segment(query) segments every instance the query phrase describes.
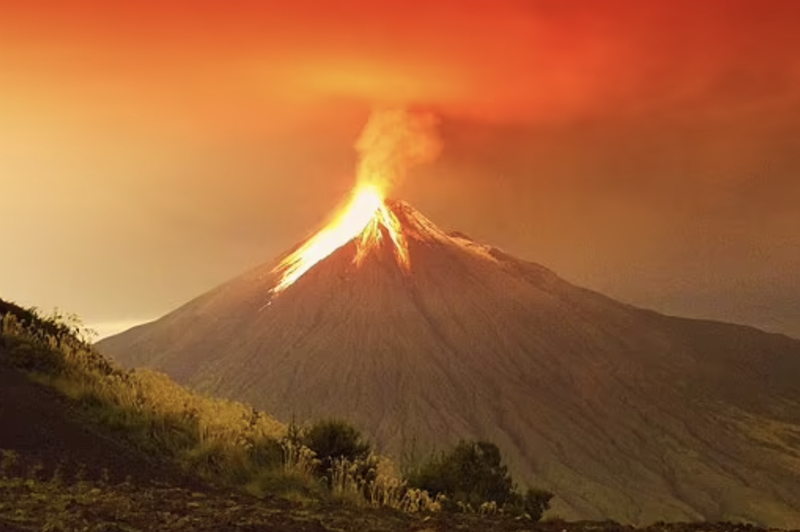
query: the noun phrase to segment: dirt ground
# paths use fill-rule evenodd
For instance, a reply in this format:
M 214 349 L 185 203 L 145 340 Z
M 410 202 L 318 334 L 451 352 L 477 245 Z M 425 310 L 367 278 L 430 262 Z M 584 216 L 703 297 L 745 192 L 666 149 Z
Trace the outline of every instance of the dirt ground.
M 316 504 L 302 504 L 276 499 L 261 499 L 230 493 L 208 493 L 167 486 L 144 486 L 125 483 L 118 485 L 84 482 L 66 486 L 20 479 L 2 478 L 0 482 L 0 531 L 27 532 L 36 530 L 110 532 L 172 532 L 185 531 L 214 532 L 440 532 L 451 531 L 474 532 L 592 532 L 633 531 L 637 529 L 612 523 L 533 522 L 505 517 L 456 514 L 409 515 L 391 510 Z M 760 530 L 749 526 L 723 523 L 656 525 L 643 530 L 654 532 L 754 532 Z
M 18 465 L 22 469 L 30 468 L 32 462 L 40 463 L 43 469 L 42 475 L 47 476 L 59 463 L 68 475 L 81 468 L 88 479 L 96 479 L 102 476 L 114 481 L 122 481 L 129 477 L 135 481 L 145 482 L 160 480 L 180 485 L 191 485 L 193 481 L 176 469 L 154 459 L 149 459 L 140 451 L 127 445 L 121 437 L 96 428 L 81 418 L 81 414 L 72 407 L 66 399 L 47 387 L 33 383 L 23 373 L 0 364 L 0 449 L 15 450 L 21 458 Z

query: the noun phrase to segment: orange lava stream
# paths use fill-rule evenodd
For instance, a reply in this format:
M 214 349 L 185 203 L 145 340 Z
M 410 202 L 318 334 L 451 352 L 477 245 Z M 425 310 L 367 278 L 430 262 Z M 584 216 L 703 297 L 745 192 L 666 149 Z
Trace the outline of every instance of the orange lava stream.
M 272 290 L 275 294 L 280 293 L 293 284 L 318 263 L 352 240 L 357 239 L 357 252 L 353 262 L 359 265 L 371 249 L 381 244 L 383 237 L 382 226 L 386 230 L 395 247 L 395 253 L 399 264 L 407 269 L 410 263 L 406 243 L 399 220 L 386 206 L 381 190 L 376 185 L 363 185 L 356 189 L 350 202 L 332 222 L 308 240 L 298 249 L 283 259 L 274 271 L 281 274 L 280 280 Z
M 410 259 L 407 245 L 400 222 L 394 213 L 382 202 L 367 226 L 362 232 L 358 242 L 358 250 L 354 262 L 359 265 L 373 247 L 379 246 L 383 239 L 383 234 L 381 231 L 381 227 L 385 228 L 394 245 L 395 255 L 399 264 L 407 270 L 410 266 Z

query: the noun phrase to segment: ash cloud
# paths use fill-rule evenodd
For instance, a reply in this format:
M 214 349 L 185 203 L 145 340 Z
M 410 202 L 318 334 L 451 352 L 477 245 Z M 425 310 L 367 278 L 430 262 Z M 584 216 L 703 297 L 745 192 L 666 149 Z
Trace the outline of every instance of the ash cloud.
M 297 35 L 285 36 L 295 52 L 277 62 L 287 66 L 285 80 L 307 91 L 357 98 L 384 105 L 422 105 L 435 107 L 441 114 L 465 116 L 498 122 L 553 123 L 578 121 L 590 117 L 610 117 L 676 113 L 694 119 L 740 112 L 741 105 L 795 98 L 800 72 L 795 52 L 800 42 L 792 21 L 800 19 L 800 3 L 776 1 L 768 6 L 747 0 L 711 0 L 700 5 L 684 1 L 624 2 L 617 0 L 601 3 L 503 0 L 466 2 L 463 7 L 421 6 L 411 3 L 389 6 L 350 0 L 345 3 L 352 18 L 322 17 Z M 293 14 L 285 13 L 288 24 Z

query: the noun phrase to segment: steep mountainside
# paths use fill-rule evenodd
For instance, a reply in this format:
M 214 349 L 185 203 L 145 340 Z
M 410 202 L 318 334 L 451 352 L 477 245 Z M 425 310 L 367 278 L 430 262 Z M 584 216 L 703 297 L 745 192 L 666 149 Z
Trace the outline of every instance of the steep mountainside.
M 519 260 L 457 234 L 445 234 L 405 203 L 390 205 L 405 230 L 411 261 L 410 272 L 399 268 L 388 245 L 373 251 L 357 267 L 353 262 L 357 247 L 351 242 L 321 262 L 285 291 L 274 297 L 270 292 L 277 280 L 271 264 L 255 269 L 194 300 L 157 321 L 100 342 L 101 350 L 128 366 L 151 365 L 203 391 L 247 401 L 284 419 L 342 416 L 356 423 L 384 450 L 396 454 L 446 445 L 461 437 L 486 438 L 498 443 L 518 477 L 556 492 L 555 512 L 567 518 L 608 518 L 635 523 L 684 519 L 746 519 L 775 526 L 800 526 L 800 341 L 740 326 L 670 317 L 626 305 L 570 284 L 542 266 Z

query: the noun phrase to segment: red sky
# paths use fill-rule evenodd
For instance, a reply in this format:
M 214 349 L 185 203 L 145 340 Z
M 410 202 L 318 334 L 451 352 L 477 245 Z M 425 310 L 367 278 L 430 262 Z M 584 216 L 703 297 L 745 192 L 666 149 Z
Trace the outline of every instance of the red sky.
M 33 1 L 0 4 L 0 208 L 18 221 L 0 264 L 0 295 L 47 308 L 56 305 L 96 321 L 155 316 L 259 262 L 269 260 L 314 229 L 352 183 L 355 155 L 351 147 L 371 107 L 390 105 L 424 108 L 441 116 L 444 150 L 438 162 L 415 172 L 397 192 L 436 221 L 553 268 L 568 279 L 633 303 L 675 313 L 743 321 L 800 336 L 800 121 L 800 3 L 791 0 L 623 1 L 504 0 L 453 2 L 305 1 L 39 2 Z

